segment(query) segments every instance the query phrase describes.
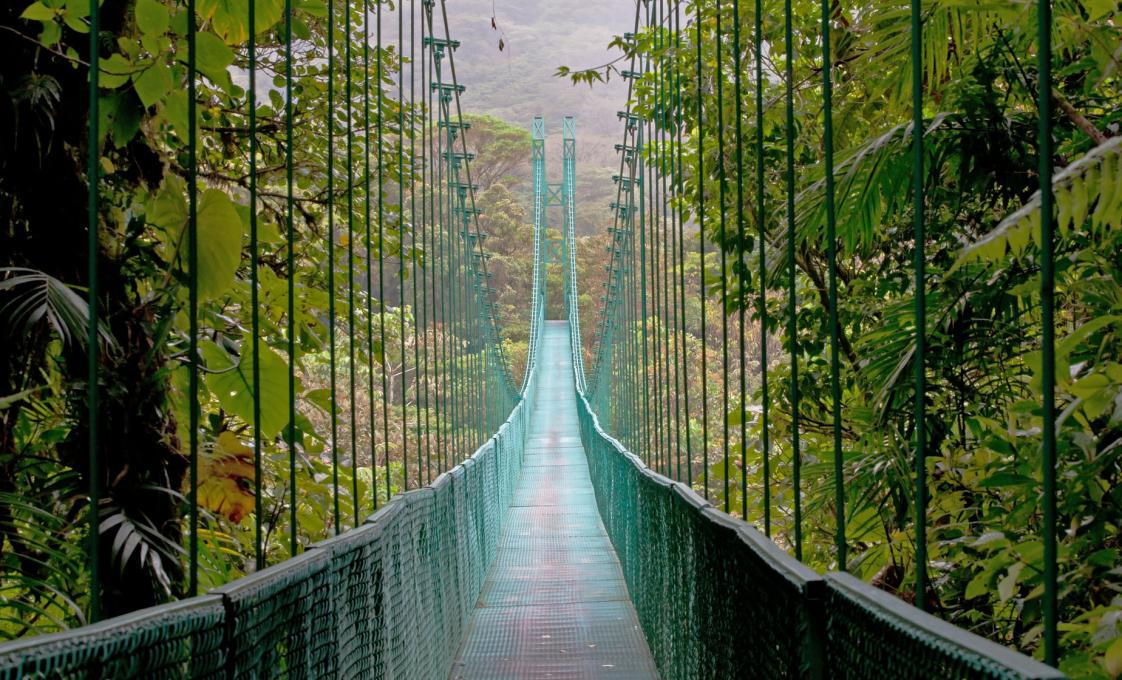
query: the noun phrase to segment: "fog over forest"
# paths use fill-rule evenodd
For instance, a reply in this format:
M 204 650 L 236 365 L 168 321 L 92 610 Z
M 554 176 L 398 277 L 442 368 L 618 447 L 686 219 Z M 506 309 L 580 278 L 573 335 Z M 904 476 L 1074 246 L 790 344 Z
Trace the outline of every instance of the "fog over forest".
M 589 215 L 590 202 L 603 203 L 603 218 L 609 218 L 610 178 L 618 169 L 618 156 L 612 148 L 618 142 L 621 128 L 615 112 L 623 109 L 627 93 L 626 81 L 616 76 L 591 88 L 554 75 L 561 64 L 576 69 L 601 65 L 619 58 L 622 53 L 606 48 L 612 37 L 632 30 L 636 5 L 625 0 L 577 0 L 561 3 L 538 0 L 452 0 L 446 4 L 449 21 L 461 46 L 456 55 L 457 78 L 468 87 L 462 99 L 465 112 L 493 115 L 513 125 L 528 128 L 534 115 L 545 116 L 547 129 L 547 170 L 549 181 L 560 181 L 561 116 L 576 115 L 578 151 L 577 163 L 579 212 Z M 604 224 L 590 224 L 587 217 L 577 225 L 580 233 L 601 231 Z M 525 177 L 529 177 L 529 157 L 524 166 Z

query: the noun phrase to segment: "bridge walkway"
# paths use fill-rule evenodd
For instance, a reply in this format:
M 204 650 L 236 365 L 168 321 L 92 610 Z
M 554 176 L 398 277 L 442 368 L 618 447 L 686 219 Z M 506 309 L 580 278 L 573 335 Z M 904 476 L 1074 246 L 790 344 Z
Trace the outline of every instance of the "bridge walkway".
M 631 680 L 657 678 L 657 672 L 627 590 L 617 557 L 598 514 L 585 455 L 579 435 L 568 323 L 550 320 L 543 329 L 535 409 L 531 414 L 524 467 L 498 548 L 451 675 L 453 679 L 488 680 L 625 678 Z

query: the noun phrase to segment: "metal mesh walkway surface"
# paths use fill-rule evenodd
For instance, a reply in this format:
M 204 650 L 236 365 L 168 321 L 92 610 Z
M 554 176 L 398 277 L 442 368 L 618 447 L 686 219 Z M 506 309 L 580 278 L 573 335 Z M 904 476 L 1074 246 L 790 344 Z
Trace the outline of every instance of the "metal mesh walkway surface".
M 568 323 L 556 321 L 546 323 L 541 350 L 535 407 L 530 415 L 523 471 L 499 546 L 470 623 L 469 631 L 452 670 L 452 679 L 502 679 L 657 678 L 656 669 L 628 593 L 618 560 L 599 517 L 584 451 L 581 444 L 573 380 Z

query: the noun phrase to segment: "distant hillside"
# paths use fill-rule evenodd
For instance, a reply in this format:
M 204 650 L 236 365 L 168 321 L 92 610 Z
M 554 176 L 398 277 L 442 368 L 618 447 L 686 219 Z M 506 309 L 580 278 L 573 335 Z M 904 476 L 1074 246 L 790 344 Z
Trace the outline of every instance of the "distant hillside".
M 607 204 L 615 197 L 610 178 L 618 170 L 618 158 L 612 147 L 619 141 L 621 129 L 615 113 L 624 107 L 627 91 L 625 82 L 618 79 L 594 87 L 576 86 L 553 75 L 559 65 L 581 68 L 599 65 L 619 57 L 619 52 L 605 49 L 612 37 L 632 29 L 635 5 L 625 0 L 570 0 L 562 3 L 537 0 L 450 0 L 447 5 L 452 36 L 463 44 L 456 54 L 457 77 L 468 88 L 463 100 L 466 111 L 493 115 L 514 125 L 528 128 L 534 115 L 545 116 L 548 136 L 547 156 L 549 181 L 560 181 L 561 116 L 573 115 L 577 117 L 578 231 L 582 233 L 600 232 L 610 217 Z M 493 11 L 499 31 L 492 29 L 491 19 Z M 501 37 L 505 46 L 501 52 L 497 46 Z

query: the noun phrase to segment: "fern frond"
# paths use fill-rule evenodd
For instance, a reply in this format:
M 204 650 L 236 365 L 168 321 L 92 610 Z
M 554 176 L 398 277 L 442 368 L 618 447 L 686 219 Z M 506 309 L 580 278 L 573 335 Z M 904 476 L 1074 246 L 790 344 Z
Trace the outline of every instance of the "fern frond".
M 1101 237 L 1107 231 L 1122 228 L 1122 137 L 1111 139 L 1093 149 L 1054 177 L 1053 186 L 1060 239 L 1069 237 L 1073 230 L 1080 231 L 1086 227 L 1092 237 Z M 981 238 L 965 247 L 948 273 L 969 262 L 998 263 L 1010 256 L 1016 259 L 1024 256 L 1030 244 L 1040 245 L 1041 195 L 1039 190 L 1020 208 L 1003 219 L 996 227 Z

